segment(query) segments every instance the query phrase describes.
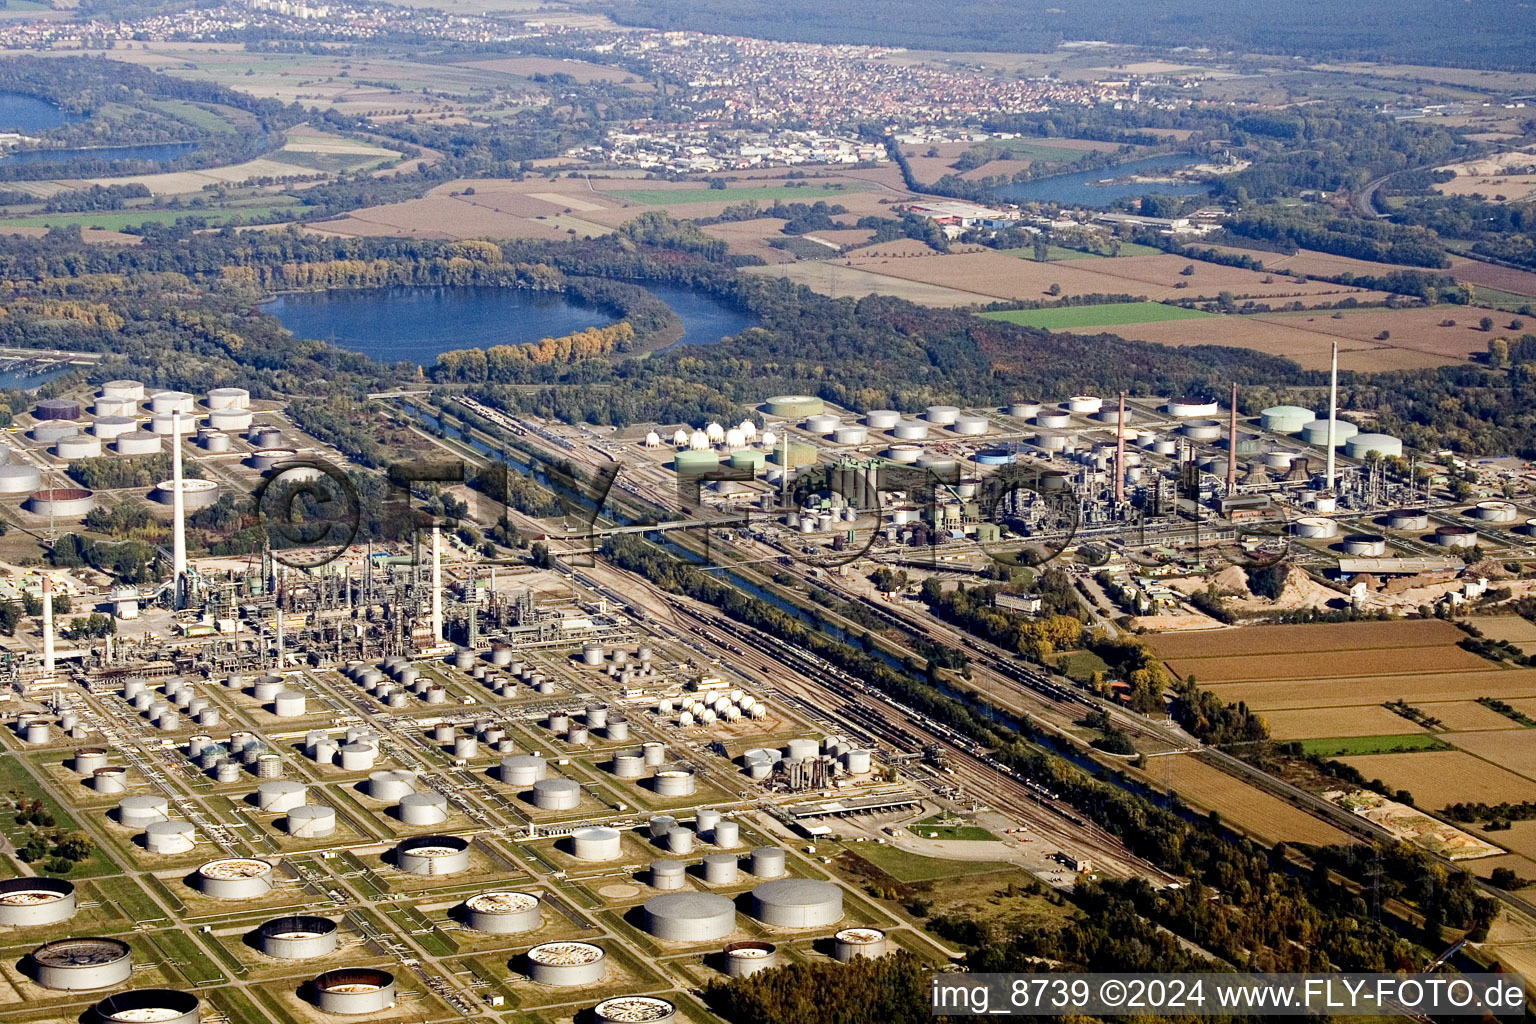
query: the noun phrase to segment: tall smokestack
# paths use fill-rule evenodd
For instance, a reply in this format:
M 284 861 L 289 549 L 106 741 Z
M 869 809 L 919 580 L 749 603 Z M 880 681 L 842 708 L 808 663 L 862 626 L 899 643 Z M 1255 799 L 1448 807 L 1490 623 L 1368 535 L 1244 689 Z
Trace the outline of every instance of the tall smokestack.
M 431 623 L 433 642 L 436 643 L 442 639 L 443 631 L 443 617 L 440 531 L 438 526 L 433 525 L 431 535 L 432 560 L 431 573 Z
M 172 412 L 173 475 L 173 571 L 174 607 L 180 609 L 186 606 L 186 545 L 181 442 L 181 412 Z
M 55 648 L 53 614 L 52 589 L 51 579 L 45 575 L 42 580 L 42 602 L 43 658 L 43 668 L 47 677 L 52 678 L 55 670 Z
M 285 651 L 285 636 L 283 598 L 285 570 L 280 566 L 277 570 L 277 585 L 274 602 L 276 617 L 276 666 L 279 672 L 283 668 Z
M 1229 447 L 1226 480 L 1226 489 L 1229 497 L 1235 492 L 1236 476 L 1237 408 L 1237 386 L 1234 381 L 1231 387 L 1229 429 Z
M 1117 504 L 1123 503 L 1125 499 L 1125 477 L 1126 473 L 1125 458 L 1125 441 L 1126 393 L 1122 390 L 1119 394 L 1117 428 L 1114 495 Z
M 1330 388 L 1328 415 L 1325 489 L 1333 492 L 1335 481 L 1335 455 L 1337 408 L 1338 350 L 1338 344 L 1336 339 L 1332 342 Z

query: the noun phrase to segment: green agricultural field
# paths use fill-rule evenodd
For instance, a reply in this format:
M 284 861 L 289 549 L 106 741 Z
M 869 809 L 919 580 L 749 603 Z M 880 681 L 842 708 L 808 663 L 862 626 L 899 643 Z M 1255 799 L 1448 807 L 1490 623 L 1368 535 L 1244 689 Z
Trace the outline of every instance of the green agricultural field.
M 1055 146 L 1019 139 L 990 141 L 986 146 L 1006 150 L 1011 158 L 1035 162 L 1056 163 L 1066 163 L 1081 159 L 1086 153 L 1082 150 Z
M 850 852 L 899 881 L 908 883 L 927 881 L 1008 870 L 1012 866 L 1001 862 L 948 860 L 909 853 L 885 844 L 865 843 L 849 848 Z
M 1053 262 L 1070 260 L 1102 258 L 1101 254 L 1077 249 L 1068 248 L 1052 244 L 1048 244 L 1046 248 L 1046 262 Z M 1035 250 L 1031 247 L 1020 247 L 1012 249 L 1002 250 L 1007 254 L 1035 262 Z
M 1094 672 L 1110 673 L 1109 665 L 1098 655 L 1090 651 L 1075 651 L 1061 654 L 1057 659 L 1057 669 L 1075 681 L 1085 683 L 1091 678 Z
M 809 185 L 805 187 L 769 186 L 728 187 L 724 189 L 624 190 L 613 190 L 602 193 L 630 202 L 646 205 L 672 205 L 717 202 L 767 201 L 777 200 L 814 202 L 819 199 L 828 199 L 864 190 L 863 186 L 845 185 Z
M 1050 330 L 1065 330 L 1201 318 L 1216 315 L 1161 303 L 1144 301 L 1030 310 L 1012 310 L 982 313 L 981 317 Z
M 951 825 L 941 824 L 942 816 L 934 816 L 908 826 L 909 831 L 921 838 L 943 840 L 978 841 L 997 841 L 998 837 L 987 830 L 978 826 L 968 825 Z
M 212 133 L 225 134 L 231 133 L 236 129 L 227 119 L 206 108 L 189 102 L 177 100 L 148 100 L 145 104 L 167 115 L 180 119 Z
M 1327 757 L 1427 751 L 1441 751 L 1453 749 L 1450 745 L 1429 734 L 1416 733 L 1410 734 L 1308 739 L 1300 741 L 1305 754 Z

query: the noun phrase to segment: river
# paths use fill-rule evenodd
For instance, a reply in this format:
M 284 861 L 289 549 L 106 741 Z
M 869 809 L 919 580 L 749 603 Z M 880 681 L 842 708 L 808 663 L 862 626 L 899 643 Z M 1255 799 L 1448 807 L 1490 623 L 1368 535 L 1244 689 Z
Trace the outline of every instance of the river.
M 321 339 L 385 363 L 406 361 L 428 366 L 444 351 L 536 342 L 545 337 L 559 337 L 614 321 L 607 308 L 590 305 L 564 294 L 498 286 L 399 286 L 387 288 L 334 290 L 280 295 L 260 307 L 298 337 Z M 685 330 L 678 344 L 709 344 L 756 324 L 755 317 L 706 293 L 669 285 L 650 285 L 648 289 L 675 311 Z

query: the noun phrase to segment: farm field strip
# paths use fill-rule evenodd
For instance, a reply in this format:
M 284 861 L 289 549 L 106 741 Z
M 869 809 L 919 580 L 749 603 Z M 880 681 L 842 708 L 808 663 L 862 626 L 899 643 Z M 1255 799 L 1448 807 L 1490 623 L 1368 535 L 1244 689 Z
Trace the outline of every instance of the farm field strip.
M 1381 735 L 1404 731 L 1413 727 L 1410 721 L 1377 704 L 1344 708 L 1308 708 L 1266 711 L 1262 715 L 1272 737 L 1278 741 L 1284 741 L 1322 737 L 1340 737 Z
M 1156 759 L 1157 763 L 1149 767 L 1147 774 L 1156 783 L 1161 784 L 1164 773 L 1175 792 L 1187 803 L 1218 812 L 1222 817 L 1272 842 L 1285 841 L 1330 845 L 1351 843 L 1350 837 L 1339 829 L 1190 755 L 1180 754 Z
M 1513 703 L 1520 697 L 1536 697 L 1536 670 L 1489 670 L 1468 672 L 1387 675 L 1374 677 L 1306 677 L 1258 682 L 1232 682 L 1203 686 L 1227 701 L 1243 701 L 1256 712 L 1291 709 L 1348 708 L 1400 699 L 1418 707 L 1429 701 L 1474 700 L 1485 695 L 1496 695 Z
M 1453 647 L 1387 648 L 1372 650 L 1368 658 L 1361 658 L 1354 664 L 1337 653 L 1253 654 L 1239 656 L 1166 659 L 1170 669 L 1181 677 L 1193 675 L 1204 684 L 1259 682 L 1293 677 L 1303 679 L 1322 671 L 1355 673 L 1343 678 L 1362 678 L 1413 673 L 1470 671 L 1487 667 L 1490 663 L 1469 652 Z
M 1332 757 L 1385 753 L 1402 753 L 1453 749 L 1449 744 L 1431 734 L 1420 732 L 1383 735 L 1373 735 L 1307 739 L 1300 743 L 1305 754 Z
M 1435 810 L 1457 802 L 1517 802 L 1536 798 L 1536 787 L 1530 779 L 1499 767 L 1462 750 L 1403 753 L 1373 754 L 1341 758 L 1343 762 L 1357 769 L 1367 779 L 1381 779 L 1389 788 L 1408 790 L 1418 806 Z
M 1453 624 L 1437 619 L 1300 625 L 1256 626 L 1239 629 L 1180 634 L 1161 634 L 1147 638 L 1146 644 L 1163 658 L 1194 658 L 1259 654 L 1344 652 L 1407 647 L 1431 647 L 1453 645 L 1466 635 Z
M 827 186 L 787 187 L 782 186 L 728 187 L 724 189 L 696 188 L 664 189 L 612 189 L 597 194 L 647 206 L 657 206 L 717 202 L 767 201 L 782 200 L 787 202 L 825 200 L 864 190 L 866 186 L 848 182 L 841 187 Z
M 1051 330 L 1135 323 L 1197 319 L 1215 315 L 1176 306 L 1151 302 L 1131 302 L 1032 310 L 1013 310 L 982 313 L 982 317 L 1017 324 Z

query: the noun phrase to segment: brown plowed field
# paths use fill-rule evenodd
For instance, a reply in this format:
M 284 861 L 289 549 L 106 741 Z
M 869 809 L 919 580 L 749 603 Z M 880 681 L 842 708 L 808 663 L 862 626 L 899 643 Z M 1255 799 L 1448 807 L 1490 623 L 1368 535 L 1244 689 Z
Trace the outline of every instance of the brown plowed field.
M 1313 678 L 1326 672 L 1352 671 L 1370 677 L 1397 673 L 1470 671 L 1490 664 L 1472 653 L 1454 647 L 1376 648 L 1367 655 L 1357 652 L 1335 652 L 1259 655 L 1189 659 L 1169 659 L 1169 667 L 1180 677 L 1193 673 L 1202 685 L 1236 682 Z
M 1382 331 L 1388 331 L 1391 337 L 1379 343 L 1450 359 L 1465 360 L 1474 353 L 1486 352 L 1487 344 L 1512 317 L 1498 310 L 1468 306 L 1438 306 L 1431 308 L 1390 310 L 1378 308 L 1340 311 L 1342 315 L 1336 318 L 1332 313 L 1300 314 L 1258 314 L 1253 320 L 1312 331 L 1323 335 L 1362 342 L 1373 342 Z M 1478 325 L 1483 316 L 1490 317 L 1496 325 L 1493 331 L 1483 332 Z M 1440 326 L 1447 320 L 1454 321 L 1454 326 Z
M 1445 737 L 1454 745 L 1495 765 L 1522 775 L 1531 781 L 1531 792 L 1527 799 L 1536 800 L 1536 730 L 1518 729 L 1461 733 Z
M 1405 789 L 1412 793 L 1418 806 L 1433 810 L 1458 802 L 1517 802 L 1536 799 L 1536 783 L 1461 751 L 1429 751 L 1411 753 L 1367 755 L 1339 759 L 1360 771 L 1366 779 L 1380 779 L 1393 789 Z
M 1326 707 L 1345 708 L 1402 699 L 1417 706 L 1427 701 L 1474 700 L 1483 696 L 1496 696 L 1518 705 L 1516 698 L 1536 698 L 1536 670 L 1489 670 L 1485 671 L 1352 677 L 1300 676 L 1292 680 L 1245 683 L 1223 683 L 1208 687 L 1226 701 L 1245 701 L 1254 711 Z
M 1302 249 L 1291 255 L 1282 253 L 1220 245 L 1194 244 L 1197 249 L 1211 249 L 1224 254 L 1250 257 L 1261 261 L 1267 273 L 1288 273 L 1324 277 L 1346 274 L 1381 276 L 1400 271 L 1426 272 L 1423 268 L 1369 261 Z
M 1439 719 L 1445 728 L 1455 732 L 1477 732 L 1520 728 L 1517 723 L 1473 700 L 1452 702 L 1427 702 L 1416 705 L 1425 713 Z
M 1453 645 L 1466 634 L 1450 623 L 1437 619 L 1300 625 L 1259 626 L 1195 634 L 1165 635 L 1148 638 L 1146 644 L 1163 658 L 1195 658 L 1238 655 L 1296 653 Z
M 1281 800 L 1188 755 L 1169 755 L 1153 759 L 1147 770 L 1153 781 L 1160 785 L 1165 769 L 1172 787 L 1186 803 L 1217 811 L 1223 818 L 1271 842 L 1285 841 L 1326 845 L 1351 843 L 1351 838 L 1339 829 Z
M 1469 259 L 1453 258 L 1450 273 L 1458 279 L 1472 284 L 1519 294 L 1536 296 L 1536 273 L 1492 265 Z

